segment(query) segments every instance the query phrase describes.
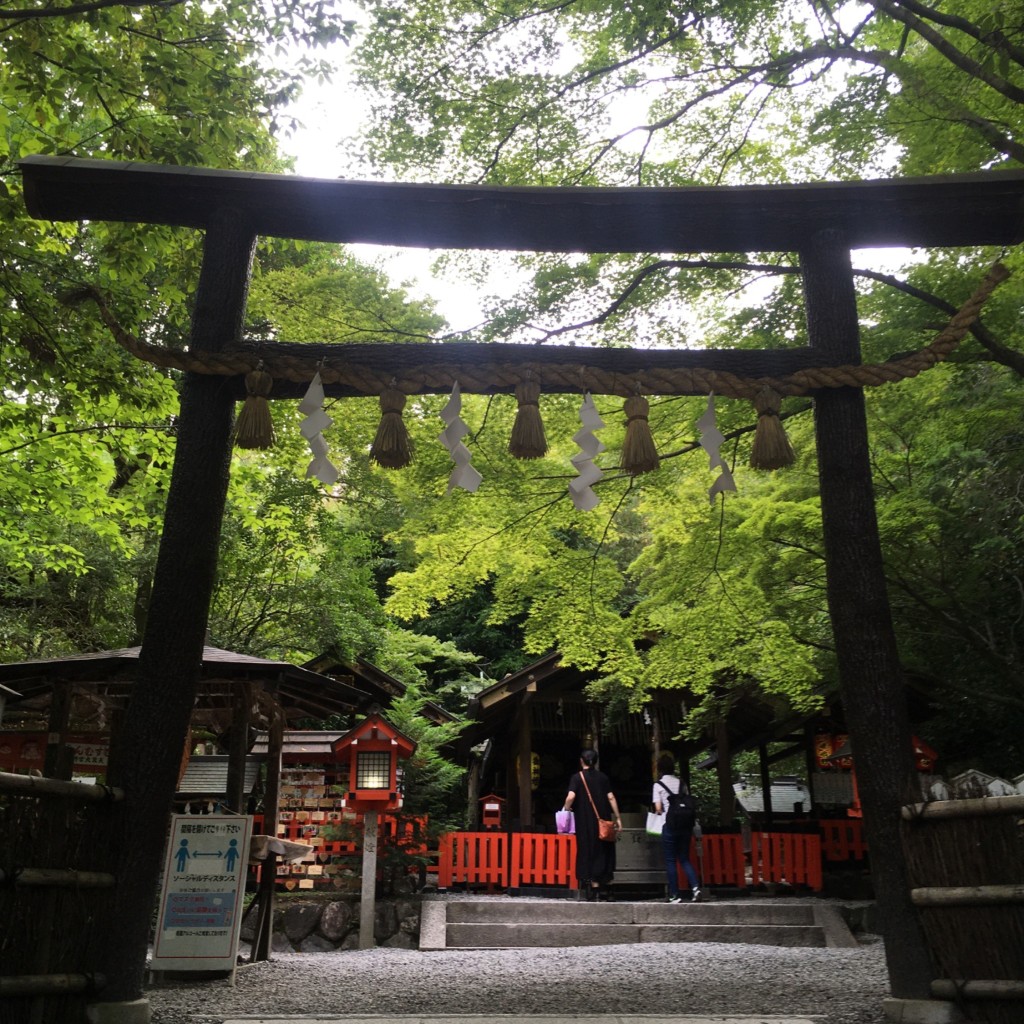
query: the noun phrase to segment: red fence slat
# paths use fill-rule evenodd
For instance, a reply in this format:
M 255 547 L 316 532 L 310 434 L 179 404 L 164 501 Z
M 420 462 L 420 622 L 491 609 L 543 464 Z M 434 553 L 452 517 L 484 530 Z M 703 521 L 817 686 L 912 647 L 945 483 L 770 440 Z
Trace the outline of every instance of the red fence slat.
M 702 885 L 727 885 L 746 888 L 746 864 L 741 835 L 737 833 L 715 833 L 702 836 L 699 856 L 696 839 L 691 846 L 690 860 L 698 869 L 701 879 Z
M 821 863 L 821 836 L 809 834 L 752 832 L 751 837 L 751 865 L 752 883 L 768 882 L 785 883 L 791 885 L 804 885 L 818 892 L 823 886 Z
M 555 835 L 535 833 L 517 833 L 513 835 L 510 886 L 516 888 L 525 885 L 565 886 L 571 888 L 577 888 L 575 869 L 575 835 Z
M 831 862 L 839 862 L 864 859 L 867 854 L 867 847 L 863 834 L 863 823 L 861 819 L 839 819 L 835 820 L 820 820 L 818 824 L 821 831 L 823 852 L 825 859 Z

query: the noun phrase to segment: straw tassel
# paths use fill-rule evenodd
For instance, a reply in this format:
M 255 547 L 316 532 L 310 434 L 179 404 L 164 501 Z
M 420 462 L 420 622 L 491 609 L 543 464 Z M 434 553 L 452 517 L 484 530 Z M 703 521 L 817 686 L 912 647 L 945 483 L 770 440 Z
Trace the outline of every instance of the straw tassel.
M 268 449 L 274 446 L 275 439 L 274 428 L 268 398 L 273 385 L 273 379 L 270 374 L 263 370 L 261 364 L 254 370 L 244 375 L 247 394 L 236 422 L 234 436 L 236 446 L 245 449 Z
M 631 475 L 637 475 L 653 471 L 659 468 L 660 462 L 648 421 L 649 402 L 639 394 L 628 397 L 624 404 L 624 411 L 627 418 L 626 431 L 621 460 L 620 468 Z
M 773 470 L 787 467 L 795 463 L 795 454 L 779 415 L 781 407 L 782 396 L 770 386 L 764 386 L 752 400 L 758 415 L 749 465 L 756 469 Z
M 534 459 L 542 457 L 547 451 L 547 443 L 539 407 L 540 385 L 534 381 L 526 380 L 516 386 L 515 391 L 518 407 L 507 450 L 517 459 Z
M 382 415 L 375 438 L 370 449 L 370 458 L 382 467 L 390 469 L 402 469 L 411 463 L 411 446 L 407 428 L 402 418 L 406 397 L 403 392 L 392 386 L 385 389 L 379 399 Z

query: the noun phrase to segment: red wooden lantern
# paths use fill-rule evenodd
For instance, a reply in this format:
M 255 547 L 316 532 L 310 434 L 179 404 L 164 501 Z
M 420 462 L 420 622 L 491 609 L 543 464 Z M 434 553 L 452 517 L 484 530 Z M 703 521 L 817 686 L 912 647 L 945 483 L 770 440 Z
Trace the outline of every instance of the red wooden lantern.
M 416 743 L 398 731 L 379 714 L 374 714 L 332 743 L 333 751 L 339 762 L 349 759 L 349 783 L 345 801 L 347 807 L 357 811 L 391 811 L 401 807 L 402 797 L 398 780 L 398 759 L 410 757 L 416 748 Z
M 505 799 L 494 794 L 490 794 L 480 799 L 481 807 L 481 825 L 485 828 L 501 828 L 503 820 Z

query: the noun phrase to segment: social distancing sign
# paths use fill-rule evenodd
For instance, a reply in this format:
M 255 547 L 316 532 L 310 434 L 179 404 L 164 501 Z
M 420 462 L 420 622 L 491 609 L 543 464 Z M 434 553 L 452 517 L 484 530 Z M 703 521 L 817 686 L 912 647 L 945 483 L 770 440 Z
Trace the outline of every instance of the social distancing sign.
M 171 824 L 160 904 L 160 912 L 151 967 L 155 970 L 211 971 L 232 970 L 235 965 L 242 912 L 249 844 L 253 819 L 247 816 L 227 815 L 173 815 Z

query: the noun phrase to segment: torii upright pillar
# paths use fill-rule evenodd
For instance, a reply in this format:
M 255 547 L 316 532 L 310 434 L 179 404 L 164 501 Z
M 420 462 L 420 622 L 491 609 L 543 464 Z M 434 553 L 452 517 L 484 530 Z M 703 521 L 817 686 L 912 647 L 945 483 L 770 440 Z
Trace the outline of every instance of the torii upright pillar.
M 891 854 L 872 858 L 871 871 L 882 922 L 892 995 L 900 1000 L 928 999 L 933 970 L 901 857 L 891 855 L 900 848 L 899 827 L 901 805 L 920 798 L 913 790 L 915 776 L 904 680 L 888 600 L 874 498 L 863 389 L 851 387 L 819 390 L 814 402 L 828 601 L 836 648 L 842 698 L 852 747 L 870 771 L 860 780 L 869 849 Z M 800 251 L 810 347 L 820 352 L 824 364 L 856 364 L 861 361 L 855 289 L 848 244 L 841 232 L 825 228 Z
M 126 790 L 124 830 L 117 847 L 116 891 L 109 904 L 111 920 L 96 931 L 102 938 L 98 969 L 109 981 L 101 1003 L 94 1006 L 92 1020 L 103 1021 L 106 1008 L 118 1022 L 134 1019 L 125 1004 L 144 1003 L 141 997 L 153 900 L 158 887 L 167 821 L 199 682 L 230 468 L 235 400 L 222 377 L 189 374 L 184 379 L 173 469 L 136 683 L 121 728 L 112 741 L 108 780 Z M 245 218 L 230 210 L 222 210 L 208 225 L 192 320 L 190 349 L 215 351 L 240 343 L 256 236 Z M 148 1020 L 146 1006 L 140 1006 L 138 1020 Z

